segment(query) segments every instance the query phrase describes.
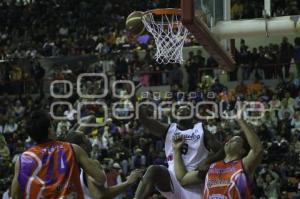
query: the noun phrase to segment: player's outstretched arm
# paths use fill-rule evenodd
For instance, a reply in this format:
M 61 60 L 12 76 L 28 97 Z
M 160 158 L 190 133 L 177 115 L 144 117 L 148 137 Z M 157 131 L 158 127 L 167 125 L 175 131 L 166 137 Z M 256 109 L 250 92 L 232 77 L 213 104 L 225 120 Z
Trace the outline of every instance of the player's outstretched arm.
M 157 120 L 153 119 L 148 116 L 148 111 L 147 107 L 143 106 L 141 106 L 139 110 L 139 119 L 143 126 L 149 129 L 150 133 L 154 135 L 155 136 L 162 138 L 165 138 L 168 128 L 168 125 L 162 123 Z
M 78 145 L 72 144 L 76 157 L 79 163 L 81 168 L 90 176 L 92 177 L 99 186 L 104 185 L 104 184 L 106 181 L 106 176 L 99 163 L 99 162 L 93 160 L 89 158 L 86 152 L 80 147 Z
M 11 190 L 11 198 L 14 199 L 19 199 L 23 198 L 21 196 L 21 191 L 20 186 L 18 182 L 19 168 L 20 168 L 19 161 L 16 161 L 14 172 L 14 176 L 12 181 Z
M 245 158 L 243 158 L 243 162 L 246 172 L 250 175 L 248 176 L 252 178 L 255 170 L 257 166 L 261 163 L 262 159 L 263 151 L 263 147 L 261 142 L 259 138 L 251 127 L 242 119 L 238 119 L 237 121 L 243 132 L 251 149 Z
M 88 187 L 92 197 L 95 198 L 102 199 L 113 198 L 124 192 L 129 188 L 135 184 L 142 176 L 143 175 L 143 171 L 138 169 L 133 171 L 132 171 L 130 175 L 128 177 L 126 181 L 120 184 L 113 186 L 110 187 L 98 186 L 94 183 L 94 178 L 93 180 L 90 176 L 88 179 Z
M 87 116 L 83 118 L 81 118 L 81 122 L 79 124 L 79 122 L 74 125 L 69 131 L 68 133 L 78 132 L 82 132 L 87 135 L 88 134 L 91 132 L 92 128 L 86 125 L 83 124 L 95 124 L 96 122 L 96 117 L 94 115 L 90 115 L 88 116 Z
M 180 136 L 173 138 L 173 147 L 174 155 L 175 169 L 176 177 L 178 181 L 183 187 L 186 186 L 198 184 L 201 184 L 204 180 L 205 179 L 201 179 L 198 174 L 199 174 L 198 171 L 192 171 L 188 172 L 185 166 L 183 161 L 182 156 L 181 150 L 184 143 L 184 138 Z

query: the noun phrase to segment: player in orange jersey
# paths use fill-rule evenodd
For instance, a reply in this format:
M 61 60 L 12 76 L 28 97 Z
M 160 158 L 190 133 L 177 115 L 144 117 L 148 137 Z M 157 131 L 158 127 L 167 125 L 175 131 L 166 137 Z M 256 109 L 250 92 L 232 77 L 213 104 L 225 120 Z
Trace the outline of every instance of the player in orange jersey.
M 89 159 L 85 151 L 80 147 L 76 145 L 64 142 L 57 141 L 56 142 L 49 115 L 43 111 L 34 111 L 28 121 L 26 130 L 29 135 L 37 144 L 22 154 L 17 162 L 15 166 L 15 173 L 12 184 L 12 198 L 15 199 L 21 198 L 36 199 L 44 198 L 51 199 L 74 198 L 79 199 L 83 199 L 83 192 L 80 183 L 80 168 L 81 168 L 94 179 L 97 184 L 101 186 L 106 182 L 105 174 L 93 160 Z
M 255 133 L 244 120 L 240 119 L 236 121 L 244 132 L 244 136 L 234 136 L 226 143 L 224 147 L 226 155 L 225 159 L 211 164 L 208 169 L 205 180 L 204 199 L 252 199 L 251 187 L 251 183 L 253 179 L 255 169 L 260 163 L 262 159 L 263 147 L 258 137 Z M 204 181 L 204 177 L 200 172 L 196 171 L 187 172 L 182 160 L 181 149 L 185 141 L 182 137 L 175 137 L 173 141 L 173 146 L 175 153 L 174 157 L 175 161 L 175 167 L 176 177 L 181 184 L 190 185 L 197 184 Z
M 143 173 L 143 171 L 139 169 L 135 169 L 137 170 L 132 171 L 125 182 L 122 183 L 111 187 L 107 187 L 106 185 L 102 186 L 98 186 L 95 184 L 93 179 L 82 171 L 80 177 L 81 183 L 83 190 L 85 199 L 90 199 L 95 198 L 102 199 L 113 198 L 121 194 L 131 187 L 142 177 Z M 74 132 L 70 132 L 70 133 L 67 138 L 68 142 L 76 144 L 81 147 L 88 152 L 90 152 L 92 147 L 87 137 L 87 133 L 85 132 L 80 132 L 76 131 Z M 97 163 L 97 160 L 93 160 L 96 161 Z

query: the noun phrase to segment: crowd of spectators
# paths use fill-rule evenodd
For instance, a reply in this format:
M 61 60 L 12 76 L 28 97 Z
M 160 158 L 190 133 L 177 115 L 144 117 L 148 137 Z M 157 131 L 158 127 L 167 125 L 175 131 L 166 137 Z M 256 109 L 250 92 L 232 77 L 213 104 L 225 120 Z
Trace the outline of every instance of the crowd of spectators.
M 13 170 L 12 166 L 20 153 L 33 144 L 29 137 L 24 132 L 24 126 L 27 117 L 34 109 L 41 108 L 49 110 L 52 103 L 58 100 L 72 103 L 72 108 L 62 105 L 56 105 L 53 110 L 54 116 L 62 116 L 66 118 L 54 120 L 58 138 L 63 139 L 77 120 L 77 106 L 82 102 L 87 103 L 93 101 L 107 103 L 107 116 L 103 107 L 93 104 L 81 106 L 80 115 L 83 116 L 94 113 L 98 123 L 106 122 L 105 126 L 94 129 L 90 136 L 90 141 L 93 147 L 91 155 L 102 163 L 107 172 L 110 184 L 111 185 L 121 182 L 132 169 L 146 167 L 153 164 L 166 164 L 166 159 L 164 155 L 164 140 L 153 137 L 141 126 L 136 118 L 124 120 L 116 119 L 116 115 L 120 117 L 130 116 L 131 103 L 151 101 L 158 105 L 162 102 L 169 101 L 176 103 L 187 101 L 195 103 L 207 100 L 217 102 L 223 116 L 231 116 L 236 110 L 238 103 L 257 101 L 263 103 L 267 111 L 263 118 L 258 119 L 246 118 L 247 122 L 251 124 L 262 140 L 265 150 L 263 163 L 256 173 L 255 184 L 255 198 L 287 198 L 288 193 L 291 196 L 297 194 L 300 175 L 299 155 L 300 137 L 300 84 L 295 81 L 280 82 L 274 89 L 269 88 L 260 81 L 256 80 L 248 84 L 241 81 L 235 88 L 228 89 L 216 79 L 207 78 L 198 82 L 193 94 L 183 92 L 180 85 L 175 81 L 169 94 L 161 95 L 155 92 L 138 93 L 137 97 L 127 99 L 126 95 L 132 92 L 128 85 L 119 85 L 116 89 L 119 98 L 111 94 L 112 88 L 105 98 L 88 99 L 81 97 L 74 91 L 72 96 L 67 99 L 59 99 L 28 95 L 13 96 L 3 95 L 0 100 L 0 126 L 1 138 L 0 147 L 1 157 L 0 161 L 1 187 L 5 192 L 8 187 Z M 224 142 L 231 136 L 240 131 L 235 124 L 233 120 L 227 119 L 213 118 L 215 119 L 202 119 L 209 133 L 215 134 L 220 141 Z M 82 80 L 81 91 L 82 95 L 101 94 L 104 90 L 102 81 L 96 78 L 89 77 Z M 175 121 L 170 112 L 164 109 L 162 121 L 168 123 Z M 53 90 L 58 94 L 65 94 L 69 92 L 69 88 L 58 84 Z M 209 114 L 206 110 L 212 108 L 208 105 L 200 108 L 199 112 L 202 116 Z M 64 78 L 74 83 L 76 75 L 72 76 L 70 72 Z M 131 199 L 134 188 L 123 196 Z M 115 108 L 111 108 L 115 102 L 121 103 Z M 89 71 L 97 70 L 97 67 L 89 67 Z M 112 82 L 116 75 L 112 75 L 108 80 Z M 251 114 L 259 114 L 255 112 Z
M 22 0 L 16 1 L 10 0 L 0 1 L 0 58 L 13 57 L 20 58 L 24 58 L 41 56 L 45 57 L 56 56 L 81 55 L 97 53 L 100 54 L 108 54 L 112 52 L 123 48 L 148 47 L 153 41 L 148 34 L 135 40 L 128 38 L 125 29 L 125 19 L 133 10 L 144 10 L 161 7 L 177 7 L 181 4 L 179 0 L 173 1 L 168 0 L 164 1 L 157 1 L 142 2 L 135 0 L 120 3 L 116 0 L 112 1 L 105 1 L 100 4 L 96 0 L 88 1 L 70 0 L 72 1 L 60 0 L 55 0 L 51 1 L 43 0 L 36 0 L 32 1 Z M 261 12 L 263 9 L 257 9 L 256 4 L 264 2 L 258 1 L 247 1 L 237 0 L 232 2 L 232 14 L 233 18 L 241 18 L 245 15 L 251 18 L 258 16 L 254 13 L 243 14 L 249 12 Z M 293 0 L 272 1 L 273 9 L 275 13 L 290 14 L 288 15 L 297 14 L 299 9 L 299 1 Z M 194 41 L 189 40 L 188 43 L 193 45 Z M 282 13 L 283 7 L 287 10 Z
M 84 72 L 106 73 L 107 75 L 116 79 L 130 80 L 136 83 L 140 82 L 145 86 L 177 85 L 184 86 L 184 73 L 186 72 L 187 76 L 188 90 L 193 91 L 196 89 L 197 83 L 203 79 L 206 75 L 217 77 L 219 73 L 218 65 L 212 57 L 205 58 L 200 49 L 196 52 L 191 51 L 184 65 L 174 64 L 162 65 L 156 63 L 150 50 L 147 50 L 143 57 L 138 51 L 121 54 L 112 54 L 114 58 L 108 58 L 104 60 L 97 61 L 88 68 L 81 62 L 71 65 L 54 65 L 51 70 L 45 70 L 36 58 L 30 61 L 27 68 L 21 67 L 22 62 L 14 61 L 2 64 L 0 75 L 0 93 L 8 93 L 12 94 L 21 93 L 34 93 L 38 92 L 43 93 L 43 79 L 46 74 L 51 81 L 55 80 L 69 78 L 70 75 L 75 78 L 80 74 Z M 239 67 L 235 71 L 228 73 L 229 81 L 237 81 L 238 79 L 249 80 L 270 80 L 279 79 L 285 82 L 292 78 L 296 78 L 300 76 L 300 39 L 298 36 L 294 41 L 290 41 L 284 36 L 280 44 L 270 44 L 267 46 L 260 46 L 257 48 L 250 49 L 243 38 L 240 42 L 240 48 L 235 50 L 234 56 Z M 296 72 L 290 76 L 292 63 L 296 65 Z
M 138 10 L 142 10 L 160 7 L 176 7 L 180 1 L 152 1 L 142 2 L 135 0 L 120 3 L 118 0 L 99 2 L 95 0 L 89 1 L 85 1 L 73 0 L 69 1 L 65 0 L 56 0 L 52 1 L 42 0 L 36 0 L 31 3 L 21 0 L 19 1 L 0 1 L 0 21 L 1 25 L 0 30 L 0 57 L 10 56 L 13 57 L 57 56 L 62 55 L 81 55 L 95 53 L 106 54 L 128 42 L 125 30 L 125 18 L 133 11 Z
M 11 94 L 35 93 L 39 93 L 43 94 L 43 85 L 44 79 L 46 72 L 45 70 L 37 60 L 29 60 L 31 61 L 25 60 L 29 63 L 26 68 L 25 65 L 24 60 L 13 60 L 0 64 L 0 94 L 6 93 Z
M 232 0 L 231 3 L 232 7 L 231 8 L 231 15 L 232 19 L 241 19 L 256 18 L 260 18 L 264 17 L 264 12 L 263 14 L 264 6 L 264 1 L 256 0 L 252 1 L 240 0 Z M 298 0 L 271 0 L 271 12 L 269 17 L 283 16 L 298 15 L 299 13 L 300 8 L 300 4 Z
M 300 38 L 298 37 L 293 40 L 295 41 L 288 41 L 288 37 L 283 37 L 281 44 L 270 44 L 266 46 L 260 46 L 251 50 L 246 44 L 244 39 L 241 40 L 239 50 L 236 49 L 235 57 L 238 65 L 242 72 L 242 77 L 245 81 L 252 77 L 253 78 L 269 80 L 270 79 L 287 79 L 290 74 L 291 63 L 295 62 L 296 66 L 296 72 L 295 76 L 300 76 L 300 65 L 299 67 L 300 59 L 300 49 L 299 51 L 300 43 Z M 229 74 L 231 80 L 237 80 L 237 70 Z
M 42 57 L 73 56 L 96 54 L 100 60 L 110 60 L 115 66 L 116 74 L 128 79 L 142 79 L 147 85 L 165 85 L 173 81 L 182 80 L 182 75 L 177 66 L 160 66 L 153 61 L 154 43 L 149 34 L 133 39 L 129 37 L 124 29 L 124 22 L 129 13 L 135 10 L 142 10 L 160 7 L 178 7 L 180 1 L 158 1 L 142 2 L 138 1 L 122 2 L 122 6 L 119 1 L 105 1 L 100 4 L 96 1 L 59 0 L 51 1 L 42 0 L 30 1 L 25 0 L 15 1 L 7 1 L 0 2 L 0 66 L 0 93 L 9 93 L 30 92 L 42 89 L 42 79 L 45 73 L 36 60 Z M 249 79 L 253 75 L 258 79 L 270 79 L 289 75 L 290 63 L 294 55 L 292 41 L 284 40 L 281 45 L 273 44 L 256 48 L 250 50 L 246 44 L 242 41 L 240 49 L 236 50 L 235 58 L 238 64 L 242 67 L 243 79 Z M 213 74 L 212 68 L 217 68 L 217 63 L 210 57 L 206 60 L 200 55 L 200 60 L 188 58 L 186 65 L 190 72 L 189 79 L 200 79 L 205 74 Z M 281 5 L 293 5 L 292 1 L 271 1 L 275 11 L 286 6 Z M 233 1 L 232 9 L 234 13 L 236 5 L 248 6 L 255 5 L 257 1 Z M 24 62 L 1 62 L 9 59 L 28 59 L 29 65 L 26 69 L 23 65 Z M 146 49 L 146 57 L 137 59 L 141 48 Z M 237 80 L 237 71 L 230 74 L 230 80 Z M 190 37 L 186 43 L 191 46 L 196 42 Z M 197 66 L 201 69 L 197 75 L 193 72 Z M 136 62 L 128 63 L 128 57 L 132 57 Z M 299 38 L 294 47 L 300 46 Z M 248 11 L 254 11 L 260 9 L 244 9 Z M 256 15 L 250 14 L 251 18 Z M 297 55 L 299 60 L 299 49 Z M 298 76 L 300 70 L 298 65 Z

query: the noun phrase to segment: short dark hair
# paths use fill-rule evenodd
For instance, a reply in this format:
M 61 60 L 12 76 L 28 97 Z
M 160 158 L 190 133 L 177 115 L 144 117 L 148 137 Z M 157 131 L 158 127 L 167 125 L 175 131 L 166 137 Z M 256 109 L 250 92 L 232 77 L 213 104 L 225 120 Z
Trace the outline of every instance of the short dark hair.
M 48 140 L 48 131 L 51 125 L 51 121 L 49 116 L 47 112 L 43 110 L 36 110 L 30 115 L 26 124 L 26 132 L 34 141 L 38 143 L 43 142 Z

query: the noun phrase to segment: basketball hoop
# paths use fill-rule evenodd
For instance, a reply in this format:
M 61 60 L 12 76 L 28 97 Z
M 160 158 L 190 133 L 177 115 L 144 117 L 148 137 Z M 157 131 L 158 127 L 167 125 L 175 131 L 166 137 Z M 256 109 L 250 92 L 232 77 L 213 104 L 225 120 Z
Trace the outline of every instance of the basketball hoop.
M 176 63 L 183 63 L 183 55 L 182 51 L 184 44 L 186 38 L 188 34 L 188 30 L 185 28 L 181 22 L 181 10 L 172 8 L 166 8 L 164 9 L 156 9 L 148 11 L 143 15 L 142 20 L 146 28 L 153 36 L 157 47 L 156 51 L 155 56 L 156 61 L 161 64 Z

